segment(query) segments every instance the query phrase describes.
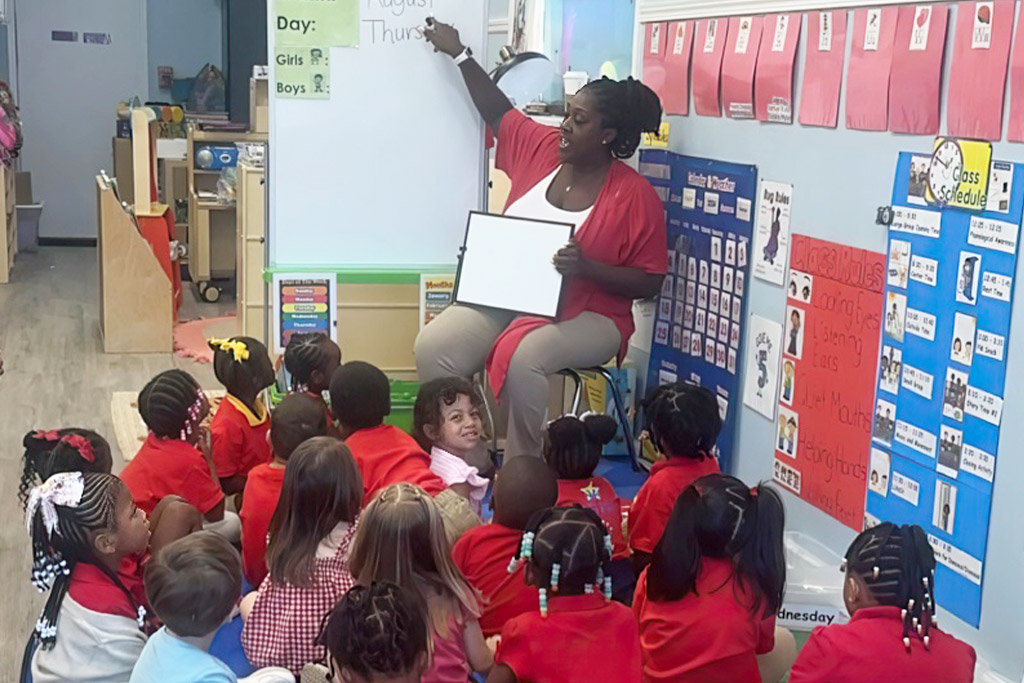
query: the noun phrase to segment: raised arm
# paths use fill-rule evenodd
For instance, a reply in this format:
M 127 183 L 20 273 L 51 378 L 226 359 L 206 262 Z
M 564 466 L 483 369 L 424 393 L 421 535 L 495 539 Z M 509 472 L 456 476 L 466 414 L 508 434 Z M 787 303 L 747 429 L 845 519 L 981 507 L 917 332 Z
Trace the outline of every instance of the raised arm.
M 497 135 L 503 115 L 513 108 L 511 103 L 476 60 L 471 57 L 461 62 L 459 68 L 472 100 L 484 120 Z M 425 37 L 434 47 L 436 51 L 441 52 L 454 59 L 463 53 L 466 48 L 461 42 L 458 31 L 450 25 L 428 18 L 424 33 Z

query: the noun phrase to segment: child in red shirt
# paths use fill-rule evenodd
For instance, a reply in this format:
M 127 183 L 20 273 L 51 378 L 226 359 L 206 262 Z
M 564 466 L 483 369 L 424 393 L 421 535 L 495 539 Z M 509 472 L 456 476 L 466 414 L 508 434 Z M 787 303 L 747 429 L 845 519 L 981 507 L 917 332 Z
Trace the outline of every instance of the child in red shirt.
M 247 474 L 257 465 L 269 462 L 272 456 L 267 437 L 270 425 L 268 412 L 259 394 L 274 382 L 274 370 L 265 346 L 258 340 L 248 337 L 234 337 L 227 339 L 210 339 L 209 346 L 214 350 L 213 365 L 215 375 L 228 392 L 218 408 L 210 426 L 213 461 L 221 487 L 227 496 L 243 492 Z
M 49 589 L 51 593 L 32 637 L 39 643 L 31 662 L 32 678 L 39 683 L 69 680 L 127 680 L 151 630 L 141 575 L 144 557 L 150 542 L 150 525 L 145 513 L 134 505 L 130 492 L 120 480 L 111 474 L 92 472 L 60 472 L 29 491 L 26 512 L 34 555 L 32 581 L 41 591 Z
M 974 648 L 937 629 L 935 617 L 935 558 L 925 532 L 918 526 L 897 526 L 886 522 L 862 532 L 852 543 L 846 554 L 845 565 L 844 599 L 851 618 L 848 624 L 816 628 L 794 664 L 789 680 L 793 683 L 859 683 L 863 681 L 899 681 L 903 683 L 970 683 L 974 678 L 976 656 Z
M 436 499 L 442 511 L 451 544 L 468 529 L 480 524 L 479 518 L 472 510 L 468 500 L 450 489 L 440 477 L 430 470 L 430 458 L 412 437 L 396 427 L 384 424 L 384 419 L 390 412 L 390 385 L 384 373 L 369 363 L 354 361 L 345 364 L 335 373 L 330 386 L 331 405 L 340 425 L 341 434 L 352 453 L 362 474 L 364 490 L 363 506 L 367 506 L 379 491 L 395 483 L 410 483 L 419 486 Z
M 338 437 L 339 433 L 335 425 L 331 410 L 323 399 L 323 393 L 328 390 L 335 371 L 340 367 L 342 356 L 340 348 L 330 337 L 323 333 L 294 334 L 289 338 L 285 351 L 283 360 L 285 367 L 291 378 L 291 391 L 297 393 L 305 393 L 317 399 L 322 405 L 328 424 L 328 435 Z
M 213 465 L 210 453 L 209 432 L 199 425 L 209 413 L 209 402 L 194 378 L 182 370 L 174 369 L 160 373 L 149 382 L 139 394 L 139 412 L 151 432 L 135 457 L 120 474 L 121 478 L 131 491 L 136 504 L 148 513 L 152 513 L 162 498 L 171 495 L 180 496 L 202 513 L 207 528 L 218 532 L 236 543 L 240 538 L 240 523 L 235 513 L 225 511 L 225 496 L 213 475 Z
M 701 386 L 682 382 L 656 387 L 644 401 L 647 431 L 653 444 L 664 458 L 651 467 L 650 476 L 638 493 L 629 512 L 628 527 L 629 545 L 632 552 L 634 568 L 638 574 L 648 563 L 671 515 L 676 499 L 692 483 L 703 476 L 720 472 L 717 460 L 712 453 L 722 426 L 717 400 L 712 392 Z
M 640 644 L 635 620 L 627 607 L 611 600 L 610 572 L 612 540 L 603 521 L 593 510 L 574 506 L 552 508 L 536 514 L 527 526 L 516 559 L 526 564 L 526 580 L 538 589 L 539 612 L 528 612 L 505 623 L 489 683 L 511 683 L 518 680 L 542 683 L 590 683 L 594 681 L 614 681 L 618 683 L 639 683 L 641 676 Z
M 306 394 L 292 394 L 285 397 L 270 418 L 271 426 L 269 434 L 273 450 L 273 460 L 269 463 L 258 465 L 251 470 L 246 482 L 240 515 L 241 525 L 242 560 L 245 577 L 253 587 L 258 587 L 268 573 L 265 559 L 268 530 L 280 496 L 284 480 L 285 467 L 291 455 L 300 444 L 313 437 L 326 435 L 326 420 L 320 402 Z
M 484 636 L 498 635 L 507 621 L 524 613 L 535 611 L 538 606 L 537 591 L 525 582 L 525 568 L 521 563 L 509 564 L 518 552 L 523 531 L 533 515 L 556 504 L 558 489 L 554 472 L 539 459 L 532 457 L 519 457 L 508 460 L 497 474 L 492 495 L 493 522 L 468 530 L 456 543 L 453 550 L 453 559 L 468 581 L 482 595 L 482 613 L 479 620 Z
M 785 586 L 785 559 L 783 549 L 784 512 L 781 499 L 772 487 L 761 485 L 752 490 L 734 477 L 718 474 L 699 479 L 680 496 L 650 564 L 638 581 L 633 606 L 639 625 L 643 657 L 644 681 L 671 681 L 675 683 L 757 683 L 780 680 L 795 658 L 795 644 L 787 630 L 775 628 L 775 614 L 780 607 Z

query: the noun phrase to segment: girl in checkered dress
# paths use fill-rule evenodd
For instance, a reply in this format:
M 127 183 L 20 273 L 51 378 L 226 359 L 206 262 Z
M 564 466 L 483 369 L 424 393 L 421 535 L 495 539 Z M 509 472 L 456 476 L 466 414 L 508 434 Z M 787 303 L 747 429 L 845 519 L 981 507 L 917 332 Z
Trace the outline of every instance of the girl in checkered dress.
M 249 660 L 258 667 L 277 666 L 288 668 L 298 675 L 305 664 L 324 660 L 325 650 L 318 642 L 321 625 L 339 600 L 354 583 L 348 567 L 349 548 L 354 536 L 363 489 L 361 475 L 347 447 L 339 440 L 329 437 L 314 437 L 304 442 L 294 451 L 286 467 L 281 497 L 271 522 L 266 556 L 269 573 L 256 592 L 243 599 L 241 609 L 244 622 L 242 645 Z

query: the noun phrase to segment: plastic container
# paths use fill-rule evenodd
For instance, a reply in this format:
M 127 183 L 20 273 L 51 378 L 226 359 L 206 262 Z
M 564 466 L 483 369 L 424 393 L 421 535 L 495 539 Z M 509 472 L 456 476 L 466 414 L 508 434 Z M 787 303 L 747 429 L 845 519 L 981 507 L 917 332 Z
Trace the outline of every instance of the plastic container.
M 39 228 L 40 218 L 45 202 L 35 204 L 17 205 L 17 240 L 19 252 L 34 253 L 38 251 Z
M 844 576 L 840 569 L 843 558 L 810 536 L 799 532 L 790 531 L 785 533 L 784 541 L 787 566 L 787 586 L 784 602 L 777 616 L 777 623 L 792 630 L 809 631 L 818 626 L 846 623 L 849 618 L 843 598 L 843 588 Z
M 419 382 L 408 380 L 390 380 L 391 390 L 391 414 L 384 420 L 387 424 L 398 427 L 407 433 L 412 434 L 414 425 L 413 414 L 413 409 L 419 389 Z

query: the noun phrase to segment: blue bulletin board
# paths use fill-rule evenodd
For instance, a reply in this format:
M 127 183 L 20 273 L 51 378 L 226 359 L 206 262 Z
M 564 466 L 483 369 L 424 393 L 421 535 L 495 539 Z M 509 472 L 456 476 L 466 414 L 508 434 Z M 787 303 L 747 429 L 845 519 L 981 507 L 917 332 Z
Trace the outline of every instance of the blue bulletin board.
M 884 521 L 919 524 L 927 532 L 937 558 L 937 602 L 974 627 L 979 625 L 988 528 L 1006 376 L 1007 352 L 1019 228 L 1024 206 L 1024 166 L 993 161 L 987 210 L 981 213 L 924 206 L 922 177 L 928 157 L 902 153 L 899 158 L 892 199 L 895 216 L 889 232 L 882 343 L 872 433 L 866 524 Z
M 722 471 L 731 471 L 737 416 L 741 406 L 739 373 L 749 274 L 749 258 L 757 189 L 757 167 L 680 155 L 662 150 L 643 150 L 639 171 L 648 178 L 665 203 L 667 216 L 669 268 L 658 303 L 647 383 L 648 387 L 679 380 L 692 381 L 707 387 L 717 395 L 724 425 L 716 446 Z

